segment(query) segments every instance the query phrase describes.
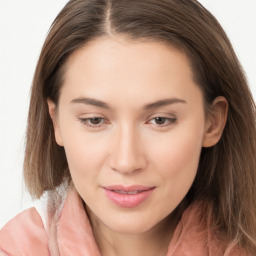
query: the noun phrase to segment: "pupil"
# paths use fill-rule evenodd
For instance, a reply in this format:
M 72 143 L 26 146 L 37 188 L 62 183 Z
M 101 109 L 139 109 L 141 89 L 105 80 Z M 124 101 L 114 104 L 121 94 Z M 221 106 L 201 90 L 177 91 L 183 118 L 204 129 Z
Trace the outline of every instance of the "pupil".
M 159 117 L 158 117 L 155 119 L 157 124 L 164 124 L 165 122 L 165 118 Z
M 93 124 L 99 124 L 101 120 L 101 118 L 91 118 L 90 122 Z

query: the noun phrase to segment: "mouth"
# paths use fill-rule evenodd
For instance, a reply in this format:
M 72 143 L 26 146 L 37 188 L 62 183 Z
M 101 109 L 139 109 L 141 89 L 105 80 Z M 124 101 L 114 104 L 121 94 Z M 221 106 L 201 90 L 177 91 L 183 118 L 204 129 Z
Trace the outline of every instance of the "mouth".
M 150 197 L 153 192 L 155 188 L 156 187 L 150 187 L 139 185 L 134 185 L 126 187 L 121 185 L 115 185 L 113 186 L 103 187 L 104 191 L 105 189 L 105 194 L 110 201 L 116 205 L 120 207 L 127 208 L 131 208 L 136 207 L 143 203 L 144 201 Z
M 145 191 L 142 190 L 128 191 L 116 190 L 110 190 L 116 193 L 123 194 L 134 195 Z

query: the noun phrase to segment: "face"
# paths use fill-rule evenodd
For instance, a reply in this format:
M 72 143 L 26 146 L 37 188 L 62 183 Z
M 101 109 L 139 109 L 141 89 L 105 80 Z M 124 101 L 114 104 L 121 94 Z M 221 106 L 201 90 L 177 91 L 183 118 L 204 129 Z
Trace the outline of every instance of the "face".
M 64 146 L 73 182 L 78 192 L 86 204 L 92 216 L 109 229 L 119 232 L 130 233 L 140 233 L 151 229 L 168 216 L 184 198 L 191 186 L 196 175 L 201 149 L 205 139 L 206 121 L 202 93 L 199 87 L 194 81 L 188 59 L 182 52 L 158 42 L 138 42 L 118 39 L 100 38 L 83 47 L 73 54 L 67 64 L 67 68 L 57 110 L 54 119 L 55 133 L 57 144 Z

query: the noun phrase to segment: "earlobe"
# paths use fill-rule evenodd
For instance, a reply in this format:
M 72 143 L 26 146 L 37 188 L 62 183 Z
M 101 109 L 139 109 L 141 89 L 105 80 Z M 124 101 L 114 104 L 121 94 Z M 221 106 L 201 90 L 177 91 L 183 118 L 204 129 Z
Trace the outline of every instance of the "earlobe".
M 52 120 L 54 131 L 56 143 L 60 146 L 63 146 L 62 139 L 59 126 L 57 118 L 56 107 L 55 103 L 54 103 L 49 99 L 47 99 L 48 108 L 50 116 Z
M 218 143 L 222 135 L 227 119 L 228 107 L 228 103 L 225 97 L 221 96 L 220 96 L 216 98 L 215 99 L 212 104 L 211 109 L 207 115 L 207 119 L 206 121 L 204 138 L 202 147 L 209 147 L 213 146 Z

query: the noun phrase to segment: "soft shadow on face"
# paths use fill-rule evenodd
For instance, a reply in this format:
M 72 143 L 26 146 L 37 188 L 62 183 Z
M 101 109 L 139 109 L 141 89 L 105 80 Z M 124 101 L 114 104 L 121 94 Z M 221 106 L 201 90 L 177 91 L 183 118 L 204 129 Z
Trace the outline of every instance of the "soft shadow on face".
M 192 72 L 187 57 L 182 52 L 158 42 L 150 42 L 128 41 L 120 39 L 100 38 L 90 43 L 74 53 L 68 61 L 64 84 L 61 92 L 57 114 L 53 114 L 54 106 L 49 103 L 50 112 L 54 122 L 56 140 L 59 145 L 64 146 L 73 182 L 78 192 L 90 210 L 90 214 L 107 229 L 122 233 L 140 233 L 150 230 L 173 211 L 185 196 L 192 184 L 196 174 L 202 146 L 210 146 L 217 142 L 208 140 L 214 129 L 209 129 L 214 119 L 206 120 L 202 93 L 198 85 L 194 83 Z

